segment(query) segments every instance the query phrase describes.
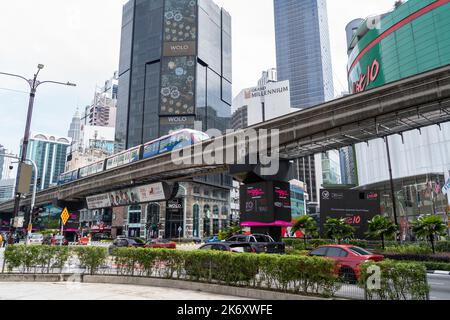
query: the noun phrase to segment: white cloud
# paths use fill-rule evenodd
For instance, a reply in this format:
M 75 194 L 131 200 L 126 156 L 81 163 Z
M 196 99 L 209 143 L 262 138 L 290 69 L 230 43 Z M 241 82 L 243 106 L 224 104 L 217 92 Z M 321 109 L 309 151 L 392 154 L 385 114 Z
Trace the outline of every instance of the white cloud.
M 0 52 L 0 71 L 22 74 L 31 77 L 38 62 L 47 65 L 40 75 L 42 80 L 72 81 L 78 84 L 77 89 L 50 85 L 41 87 L 37 95 L 32 126 L 33 130 L 53 133 L 57 135 L 66 135 L 75 107 L 83 107 L 91 102 L 95 86 L 110 77 L 118 67 L 119 55 L 122 6 L 127 0 L 17 0 L 0 2 L 0 41 L 2 48 Z M 233 90 L 235 95 L 243 88 L 255 85 L 261 71 L 276 66 L 273 12 L 273 0 L 215 0 L 229 12 L 233 19 Z M 346 89 L 346 69 L 345 24 L 354 18 L 382 12 L 392 8 L 394 0 L 328 0 L 330 32 L 336 92 Z M 18 144 L 23 134 L 28 99 L 26 94 L 0 89 L 0 143 L 17 152 L 19 148 Z M 27 91 L 27 83 L 0 76 L 0 87 Z

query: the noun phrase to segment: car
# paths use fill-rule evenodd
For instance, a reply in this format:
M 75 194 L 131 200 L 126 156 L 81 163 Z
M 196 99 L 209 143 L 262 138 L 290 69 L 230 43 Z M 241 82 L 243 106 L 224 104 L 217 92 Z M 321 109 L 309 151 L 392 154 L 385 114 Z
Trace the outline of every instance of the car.
M 355 284 L 360 278 L 361 274 L 361 264 L 367 261 L 381 261 L 385 259 L 383 255 L 374 254 L 362 248 L 352 245 L 323 245 L 311 251 L 307 256 L 315 256 L 327 258 L 336 261 L 336 274 L 346 282 Z
M 117 248 L 124 248 L 129 247 L 140 248 L 144 247 L 145 243 L 146 242 L 142 239 L 138 238 L 132 238 L 120 237 L 113 241 L 113 242 L 108 248 L 109 253 L 112 254 L 114 249 Z
M 285 244 L 282 242 L 275 242 L 271 236 L 262 234 L 250 234 L 248 235 L 235 235 L 225 240 L 225 242 L 230 243 L 248 243 L 255 249 L 257 253 L 266 253 L 285 254 Z
M 222 241 L 220 240 L 218 235 L 213 235 L 209 237 L 205 240 L 205 243 L 214 243 Z
M 55 235 L 54 238 L 54 245 L 68 245 L 68 240 L 62 235 Z
M 147 241 L 144 246 L 144 248 L 159 248 L 176 249 L 176 242 L 171 241 L 163 239 L 153 239 L 148 241 Z
M 221 242 L 219 243 L 211 243 L 205 244 L 198 249 L 201 250 L 209 250 L 224 251 L 240 253 L 256 253 L 256 250 L 251 244 L 247 243 L 231 243 Z
M 29 244 L 32 245 L 42 245 L 44 241 L 44 236 L 42 234 L 38 234 L 37 233 L 33 234 L 30 234 L 29 237 Z

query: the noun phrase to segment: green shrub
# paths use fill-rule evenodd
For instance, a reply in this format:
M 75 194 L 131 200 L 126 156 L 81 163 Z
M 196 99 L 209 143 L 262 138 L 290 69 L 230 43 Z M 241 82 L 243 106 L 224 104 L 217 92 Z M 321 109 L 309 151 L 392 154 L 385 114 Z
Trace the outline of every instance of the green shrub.
M 432 253 L 432 251 L 430 247 L 425 245 L 407 245 L 406 244 L 402 245 L 388 246 L 384 249 L 386 253 L 392 253 L 411 254 L 425 254 Z
M 423 262 L 419 262 L 421 263 L 425 266 L 427 270 L 435 270 L 450 271 L 450 263 L 436 262 L 430 261 L 427 261 Z
M 450 241 L 439 241 L 435 243 L 436 251 L 438 252 L 450 252 Z
M 106 262 L 107 254 L 107 248 L 101 247 L 75 247 L 74 250 L 77 255 L 81 265 L 87 268 L 90 274 L 93 275 L 98 269 L 102 265 Z
M 35 273 L 39 267 L 42 273 L 46 272 L 49 273 L 50 269 L 57 268 L 62 269 L 70 255 L 68 247 L 48 246 L 43 245 L 41 246 L 35 246 L 15 245 L 13 246 L 7 246 L 5 253 L 5 261 L 8 271 L 11 271 L 16 268 L 21 268 L 23 272 L 29 272 L 34 268 Z
M 421 263 L 407 262 L 400 262 L 389 260 L 385 260 L 381 262 L 368 262 L 363 264 L 361 268 L 362 273 L 359 281 L 359 285 L 364 288 L 366 288 L 366 295 L 367 299 L 372 300 L 380 299 L 381 300 L 427 300 L 429 293 L 429 287 L 427 283 L 427 275 L 425 266 Z M 377 266 L 381 269 L 380 285 L 380 289 L 368 290 L 367 285 L 369 278 L 372 274 L 368 273 L 368 268 L 373 265 Z

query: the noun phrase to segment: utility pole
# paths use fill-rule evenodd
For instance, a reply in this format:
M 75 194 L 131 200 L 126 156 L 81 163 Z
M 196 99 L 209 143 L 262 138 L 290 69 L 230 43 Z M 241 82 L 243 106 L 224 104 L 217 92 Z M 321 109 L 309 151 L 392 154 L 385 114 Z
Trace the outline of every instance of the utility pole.
M 394 185 L 392 169 L 389 144 L 388 137 L 387 135 L 384 139 L 385 139 L 386 148 L 387 154 L 388 166 L 389 170 L 391 195 L 392 200 L 393 210 L 394 221 L 397 226 L 398 226 L 397 212 L 396 201 Z
M 3 75 L 20 78 L 24 80 L 29 84 L 30 88 L 29 101 L 28 106 L 27 117 L 24 135 L 21 150 L 19 164 L 17 172 L 15 190 L 13 220 L 18 214 L 20 206 L 21 193 L 18 192 L 19 182 L 21 174 L 21 166 L 25 161 L 27 154 L 32 116 L 35 97 L 38 86 L 45 83 L 50 83 L 68 86 L 77 86 L 74 84 L 69 82 L 65 83 L 53 81 L 44 81 L 42 82 L 37 80 L 40 71 L 44 68 L 44 64 L 40 64 L 36 67 L 39 68 L 32 79 L 28 79 L 22 76 L 15 74 L 0 72 L 0 75 Z M 11 225 L 10 230 L 11 236 L 15 230 L 13 225 Z

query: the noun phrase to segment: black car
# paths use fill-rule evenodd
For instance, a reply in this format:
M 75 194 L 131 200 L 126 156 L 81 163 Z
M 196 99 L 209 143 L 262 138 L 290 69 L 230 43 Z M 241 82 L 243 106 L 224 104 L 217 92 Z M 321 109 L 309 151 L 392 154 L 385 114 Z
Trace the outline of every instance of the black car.
M 268 253 L 285 254 L 285 244 L 282 242 L 275 242 L 271 236 L 262 234 L 251 234 L 249 235 L 236 235 L 229 238 L 224 242 L 229 243 L 246 243 L 251 245 L 257 253 Z
M 124 248 L 129 247 L 140 248 L 144 247 L 145 243 L 145 240 L 138 238 L 118 238 L 113 241 L 113 242 L 108 248 L 109 253 L 112 254 L 114 249 L 117 248 Z
M 250 244 L 246 243 L 234 243 L 221 242 L 217 243 L 209 243 L 204 245 L 199 248 L 199 250 L 209 250 L 226 251 L 230 252 L 247 253 L 256 253 L 256 251 Z

